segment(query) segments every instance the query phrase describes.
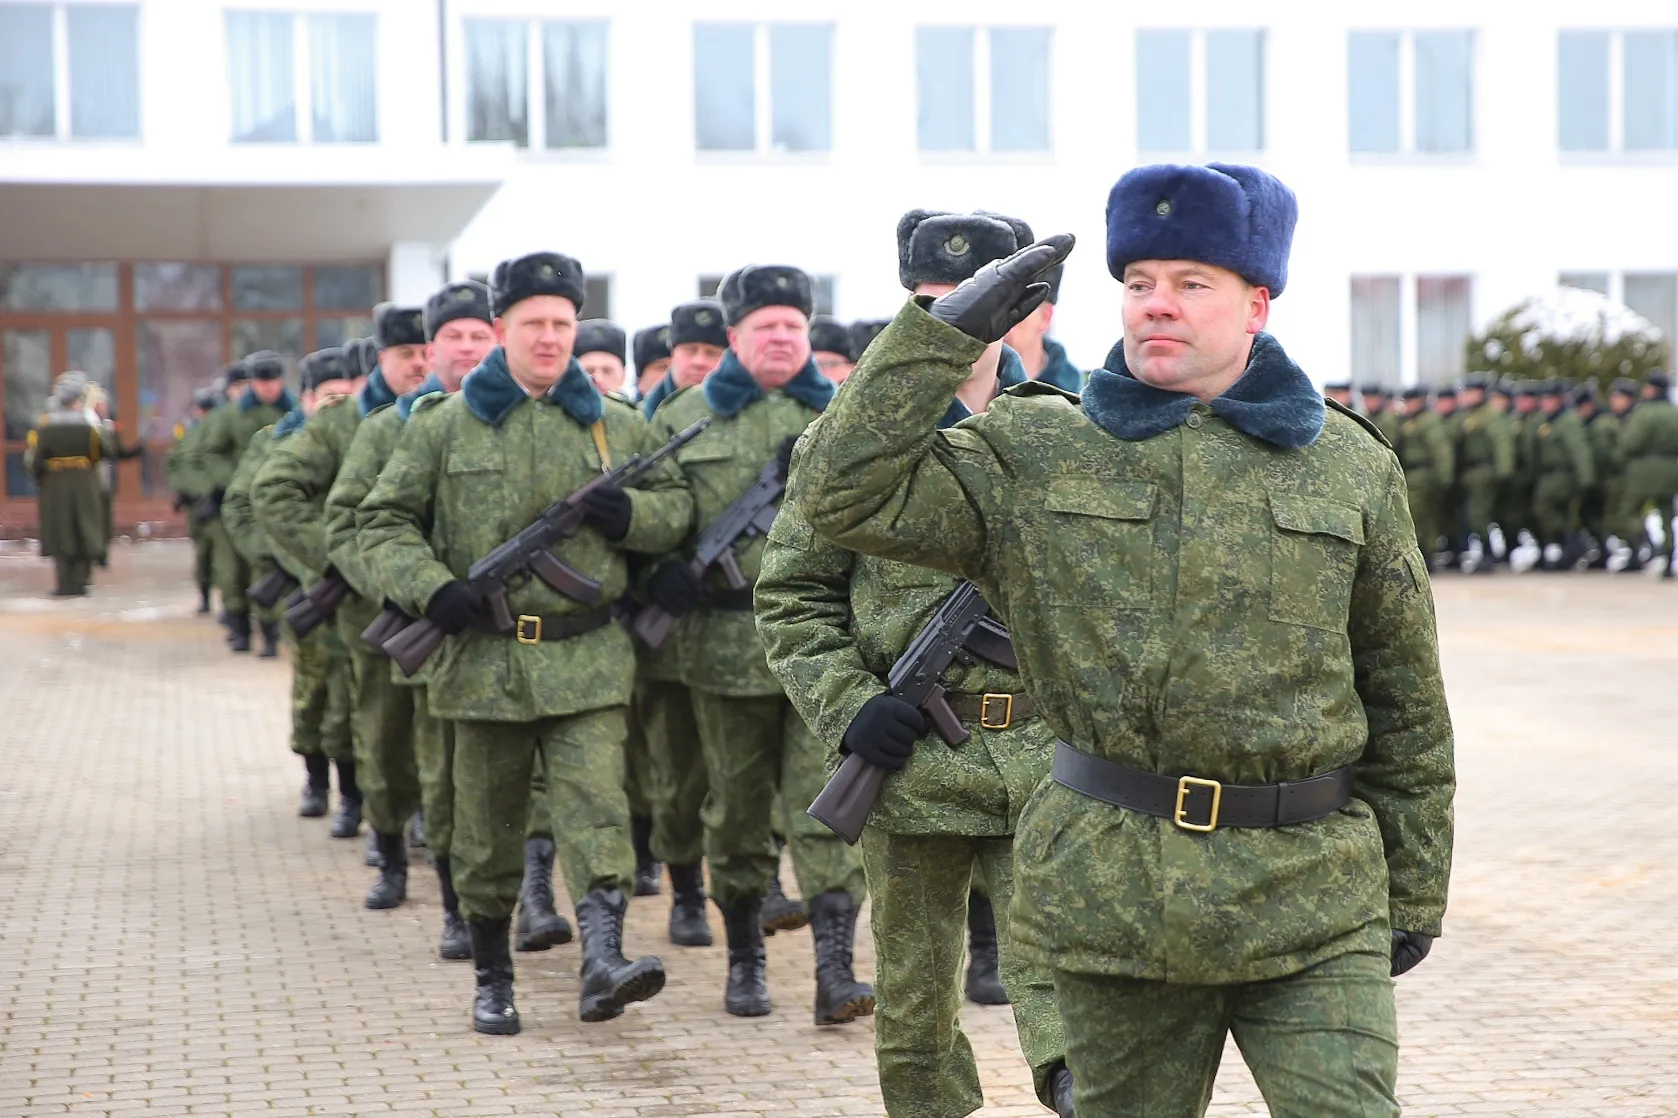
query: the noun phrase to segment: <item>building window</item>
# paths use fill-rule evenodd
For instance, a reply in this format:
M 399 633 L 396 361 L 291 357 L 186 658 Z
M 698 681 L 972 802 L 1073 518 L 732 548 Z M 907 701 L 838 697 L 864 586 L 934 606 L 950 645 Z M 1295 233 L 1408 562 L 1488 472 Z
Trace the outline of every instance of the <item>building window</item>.
M 694 23 L 695 141 L 697 150 L 727 152 L 823 152 L 831 150 L 832 25 L 824 24 L 700 23 Z M 758 97 L 759 85 L 768 87 L 767 100 Z
M 1146 152 L 1255 152 L 1264 148 L 1264 32 L 1260 30 L 1221 30 L 1201 32 L 1147 29 L 1136 32 L 1137 132 L 1139 150 Z
M 1558 33 L 1558 146 L 1562 152 L 1678 152 L 1678 30 L 1643 30 L 1619 32 L 1581 30 Z M 1613 112 L 1614 91 L 1619 91 L 1620 112 Z
M 1670 362 L 1674 355 L 1671 340 L 1678 336 L 1678 272 L 1654 272 L 1634 273 L 1628 272 L 1623 277 L 1623 301 L 1625 306 L 1646 319 L 1660 330 L 1667 346 L 1666 358 Z
M 1401 382 L 1402 354 L 1402 284 L 1399 276 L 1352 276 L 1350 282 L 1350 301 L 1351 379 L 1356 387 L 1374 386 L 1397 387 Z
M 520 147 L 528 147 L 528 66 L 527 25 L 524 21 L 470 19 L 463 22 L 467 73 L 467 137 L 468 141 L 511 142 Z
M 605 21 L 583 20 L 464 19 L 463 24 L 466 65 L 466 135 L 469 142 L 507 142 L 526 149 L 535 135 L 545 150 L 602 149 L 608 145 L 608 26 Z
M 603 21 L 547 21 L 542 24 L 545 125 L 545 145 L 548 149 L 603 148 L 607 145 L 606 67 L 607 63 L 607 24 Z
M 1610 275 L 1605 272 L 1561 272 L 1558 277 L 1558 285 L 1575 289 L 1594 292 L 1607 296 L 1610 290 Z
M 1471 278 L 1464 276 L 1418 276 L 1416 281 L 1417 368 L 1419 382 L 1428 385 L 1454 384 L 1464 375 L 1466 368 L 1466 344 L 1471 334 Z
M 1468 153 L 1474 150 L 1474 34 L 1472 30 L 1419 32 L 1355 31 L 1348 34 L 1348 145 L 1352 153 L 1391 154 L 1403 153 L 1436 154 Z
M 139 131 L 137 5 L 63 5 L 0 3 L 0 136 L 58 139 L 138 139 Z
M 1038 27 L 995 27 L 985 28 L 925 26 L 916 30 L 917 122 L 918 146 L 922 152 L 1046 152 L 1050 150 L 1050 29 Z
M 836 301 L 836 276 L 829 274 L 821 274 L 809 273 L 812 289 L 813 314 L 833 315 Z M 698 277 L 697 288 L 698 297 L 704 299 L 717 299 L 717 293 L 725 276 L 720 274 L 705 274 Z
M 376 16 L 369 14 L 313 14 L 298 17 L 288 13 L 232 11 L 226 12 L 233 143 L 340 142 L 376 143 L 378 137 L 376 95 Z M 307 81 L 298 83 L 297 59 L 305 60 Z

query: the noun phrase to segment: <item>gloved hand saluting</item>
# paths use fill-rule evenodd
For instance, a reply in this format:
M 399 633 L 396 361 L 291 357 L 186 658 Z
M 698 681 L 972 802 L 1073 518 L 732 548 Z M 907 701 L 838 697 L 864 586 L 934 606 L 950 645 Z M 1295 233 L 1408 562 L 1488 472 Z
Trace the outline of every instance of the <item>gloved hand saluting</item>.
M 1048 298 L 1050 286 L 1040 278 L 1068 257 L 1076 240 L 1071 234 L 1059 234 L 1035 243 L 1002 260 L 990 262 L 952 291 L 936 299 L 927 310 L 932 316 L 987 345 L 1000 339 Z
M 1393 930 L 1391 934 L 1392 938 L 1392 959 L 1391 976 L 1396 977 L 1405 973 L 1421 962 L 1429 953 L 1434 936 L 1423 933 L 1401 930 Z
M 858 712 L 842 738 L 842 749 L 889 771 L 898 771 L 905 767 L 912 753 L 916 740 L 927 732 L 926 718 L 916 707 L 890 694 L 880 694 L 868 700 Z

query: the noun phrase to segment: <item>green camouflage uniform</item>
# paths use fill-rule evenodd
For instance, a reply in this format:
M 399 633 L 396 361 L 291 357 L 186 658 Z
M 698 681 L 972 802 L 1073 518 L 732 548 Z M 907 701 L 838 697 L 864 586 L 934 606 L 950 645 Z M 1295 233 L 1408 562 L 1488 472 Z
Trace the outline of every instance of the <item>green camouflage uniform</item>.
M 766 662 L 750 608 L 716 608 L 703 603 L 679 622 L 677 650 L 682 681 L 689 688 L 709 785 L 702 815 L 712 895 L 722 909 L 765 895 L 779 858 L 773 836 L 777 794 L 807 806 L 823 786 L 825 749 L 811 733 Z M 786 438 L 800 434 L 817 412 L 814 407 L 779 390 L 762 394 L 731 415 L 713 410 L 703 387 L 679 391 L 659 405 L 652 422 L 660 440 L 705 416 L 713 417 L 711 428 L 677 455 L 691 489 L 692 525 L 696 535 L 751 486 Z M 792 863 L 803 898 L 844 889 L 859 906 L 867 891 L 858 853 L 803 812 L 785 812 Z M 748 583 L 756 582 L 765 542 L 756 538 L 735 547 L 736 562 Z M 718 569 L 706 575 L 708 590 L 723 592 L 727 583 Z M 713 378 L 739 363 L 730 352 Z
M 1635 546 L 1644 536 L 1644 517 L 1651 506 L 1659 513 L 1665 526 L 1665 542 L 1660 551 L 1661 556 L 1671 556 L 1673 549 L 1671 521 L 1678 492 L 1678 407 L 1665 399 L 1637 403 L 1626 419 L 1619 447 L 1620 456 L 1624 463 L 1624 484 L 1618 508 L 1618 536 Z
M 275 404 L 263 404 L 249 387 L 239 399 L 209 413 L 202 422 L 203 432 L 186 457 L 188 473 L 205 495 L 226 494 L 239 460 L 255 431 L 278 421 L 295 405 L 284 393 Z M 211 522 L 210 532 L 214 554 L 215 577 L 224 612 L 231 617 L 245 616 L 252 612 L 246 589 L 252 580 L 250 564 L 239 554 L 219 516 Z
M 1581 514 L 1583 524 L 1600 546 L 1614 530 L 1613 515 L 1621 496 L 1623 481 L 1618 449 L 1622 430 L 1621 419 L 1607 409 L 1599 408 L 1591 418 L 1583 422 L 1591 448 L 1597 483 L 1584 497 Z
M 1463 500 L 1462 512 L 1469 530 L 1477 534 L 1489 554 L 1491 543 L 1490 526 L 1501 518 L 1500 502 L 1515 471 L 1515 435 L 1507 419 L 1487 401 L 1472 409 L 1462 409 L 1453 417 L 1456 421 L 1459 486 Z
M 289 565 L 306 571 L 305 585 L 316 583 L 330 567 L 325 502 L 365 411 L 390 403 L 392 394 L 376 370 L 358 397 L 339 397 L 323 403 L 296 433 L 278 444 L 253 486 L 257 511 Z M 409 691 L 392 683 L 389 661 L 371 650 L 358 636 L 379 612 L 380 603 L 353 594 L 346 596 L 335 613 L 336 638 L 346 653 L 357 777 L 368 822 L 378 834 L 397 835 L 420 806 L 420 789 L 413 744 L 413 700 Z
M 1580 526 L 1580 505 L 1582 495 L 1596 484 L 1594 455 L 1582 421 L 1576 411 L 1564 409 L 1542 419 L 1534 429 L 1532 444 L 1534 475 L 1533 508 L 1539 542 L 1544 545 L 1565 543 Z
M 990 729 L 970 721 L 971 738 L 955 748 L 933 733 L 919 741 L 906 768 L 888 777 L 862 839 L 875 948 L 877 1005 L 876 1050 L 882 1096 L 892 1115 L 966 1115 L 983 1105 L 977 1066 L 958 1018 L 963 999 L 960 970 L 970 882 L 976 865 L 982 865 L 990 896 L 1003 922 L 998 939 L 1003 981 L 1012 1001 L 1021 1046 L 1045 1103 L 1052 1069 L 1065 1061 L 1065 1045 L 1048 970 L 1019 962 L 1004 923 L 1013 889 L 1012 836 L 1021 808 L 1048 770 L 1055 738 L 1041 719 L 1013 720 L 1012 699 L 996 701 Z M 816 538 L 791 498 L 775 518 L 756 587 L 757 623 L 771 666 L 809 726 L 827 747 L 828 767 L 837 766 L 842 738 L 864 703 L 887 690 L 882 679 L 958 581 L 937 571 L 853 553 Z M 942 682 L 952 696 L 1014 696 L 1023 690 L 1015 673 L 981 662 L 948 670 Z
M 1370 421 L 1380 432 L 1390 445 L 1395 445 L 1399 436 L 1399 430 L 1403 422 L 1403 417 L 1398 414 L 1394 406 L 1390 403 L 1382 407 L 1381 411 L 1368 417 Z
M 1049 729 L 1076 749 L 1148 772 L 1247 783 L 1293 780 L 1351 765 L 1354 799 L 1325 818 L 1288 827 L 1190 832 L 1152 815 L 1107 807 L 1051 779 L 1026 804 L 1016 836 L 1012 934 L 1025 958 L 1052 967 L 1082 1116 L 1198 1114 L 1229 1027 L 1278 1114 L 1396 1115 L 1396 1014 L 1390 980 L 1390 928 L 1438 934 L 1444 910 L 1452 835 L 1452 737 L 1439 670 L 1430 587 L 1395 457 L 1347 411 L 1330 406 L 1322 432 L 1304 449 L 1284 450 L 1245 434 L 1198 401 L 1159 434 L 1124 442 L 1097 425 L 1064 395 L 1037 384 L 1014 387 L 986 413 L 943 433 L 934 424 L 983 346 L 911 303 L 879 337 L 825 415 L 811 428 L 797 462 L 799 506 L 816 532 L 839 545 L 972 579 L 1009 624 L 1023 679 Z M 1301 1033 L 1267 1006 L 1312 1007 L 1319 1027 Z M 1301 397 L 1316 392 L 1292 364 Z
M 1455 474 L 1454 452 L 1445 421 L 1435 412 L 1425 410 L 1403 419 L 1399 427 L 1399 436 L 1393 445 L 1403 469 L 1407 490 L 1409 509 L 1424 560 L 1429 560 L 1437 547 L 1437 540 L 1446 530 L 1446 502 Z
M 1508 523 L 1503 525 L 1508 548 L 1514 548 L 1519 531 L 1525 529 L 1536 537 L 1538 531 L 1533 509 L 1533 494 L 1537 475 L 1534 463 L 1534 432 L 1543 420 L 1542 412 L 1536 409 L 1524 415 L 1511 414 L 1510 421 L 1516 444 L 1516 471 L 1506 490 L 1506 498 Z
M 568 639 L 530 644 L 472 629 L 447 639 L 426 667 L 429 712 L 455 724 L 455 813 L 451 867 L 465 917 L 477 921 L 509 917 L 519 896 L 534 756 L 543 755 L 560 865 L 573 899 L 599 887 L 633 891 L 633 858 L 623 777 L 625 714 L 634 676 L 634 654 L 623 628 L 611 624 Z M 614 463 L 657 448 L 648 428 L 628 407 L 601 397 L 575 361 L 549 394 L 532 399 L 516 386 L 498 348 L 469 377 L 463 393 L 419 399 L 388 463 L 355 515 L 364 560 L 396 605 L 417 618 L 444 585 L 465 577 L 470 565 L 530 523 L 549 505 L 574 491 L 602 469 L 588 423 L 573 417 L 602 407 L 604 435 Z M 688 529 L 689 503 L 679 473 L 666 465 L 647 475 L 631 492 L 634 511 L 627 537 L 615 545 L 588 526 L 554 549 L 565 562 L 602 583 L 602 601 L 613 601 L 627 590 L 625 551 L 661 554 L 675 545 Z M 515 615 L 571 614 L 587 609 L 532 578 L 510 589 Z
M 194 583 L 206 597 L 214 579 L 212 539 L 205 524 L 200 521 L 193 506 L 196 498 L 204 495 L 190 490 L 185 464 L 202 432 L 204 421 L 203 416 L 189 424 L 178 424 L 175 429 L 175 441 L 162 460 L 166 486 L 186 502 L 186 526 L 194 548 Z

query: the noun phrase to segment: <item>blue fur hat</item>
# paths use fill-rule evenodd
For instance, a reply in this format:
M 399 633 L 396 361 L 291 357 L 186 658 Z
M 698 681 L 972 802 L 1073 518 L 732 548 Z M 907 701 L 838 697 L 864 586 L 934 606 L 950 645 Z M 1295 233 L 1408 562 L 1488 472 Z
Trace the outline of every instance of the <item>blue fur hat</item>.
M 645 369 L 656 361 L 670 359 L 671 353 L 669 324 L 645 328 L 637 331 L 633 338 L 632 347 L 636 372 L 639 376 Z
M 616 324 L 604 319 L 591 319 L 579 323 L 573 348 L 573 356 L 577 357 L 594 352 L 605 352 L 615 356 L 622 362 L 627 361 L 627 341 L 626 332 Z
M 375 307 L 373 314 L 375 335 L 380 350 L 403 345 L 424 345 L 427 340 L 424 313 L 424 308 L 399 306 L 392 302 L 384 302 Z
M 1251 166 L 1213 163 L 1205 166 L 1160 164 L 1140 167 L 1125 174 L 1111 190 L 1107 206 L 1107 260 L 1110 273 L 1121 281 L 1127 264 L 1140 260 L 1192 260 L 1227 268 L 1253 284 L 1267 287 L 1274 297 L 1286 287 L 1288 257 L 1298 213 L 1296 196 L 1274 176 Z
M 824 315 L 816 315 L 810 320 L 809 333 L 812 352 L 829 352 L 843 355 L 850 360 L 854 360 L 849 333 L 846 326 L 833 317 Z
M 726 317 L 722 302 L 709 299 L 701 299 L 677 305 L 672 311 L 668 340 L 671 347 L 694 343 L 714 345 L 719 348 L 728 348 Z
M 359 374 L 359 368 L 353 368 L 346 362 L 344 350 L 338 347 L 331 347 L 315 351 L 303 357 L 299 363 L 299 384 L 303 390 L 312 390 L 318 388 L 320 384 L 337 379 L 352 380 Z
M 725 310 L 727 326 L 734 326 L 754 311 L 771 306 L 785 306 L 798 310 L 808 318 L 813 312 L 812 283 L 807 273 L 795 267 L 784 265 L 747 265 L 726 276 L 717 294 Z
M 434 340 L 438 331 L 449 322 L 464 319 L 474 319 L 493 325 L 492 298 L 488 286 L 472 279 L 446 284 L 428 298 L 423 311 L 423 324 L 426 341 Z
M 536 252 L 503 261 L 494 268 L 489 285 L 492 295 L 492 310 L 497 317 L 504 316 L 511 307 L 521 300 L 535 296 L 550 295 L 569 299 L 580 314 L 584 306 L 586 291 L 586 280 L 583 266 L 574 258 L 554 252 Z
M 243 362 L 250 379 L 259 380 L 279 380 L 284 376 L 285 368 L 284 358 L 278 353 L 270 350 L 261 350 L 245 356 Z
M 1024 222 L 985 212 L 957 213 L 916 209 L 903 214 L 897 225 L 897 238 L 900 284 L 912 292 L 921 283 L 958 284 L 973 276 L 981 266 L 1006 257 L 1032 242 L 1031 230 Z

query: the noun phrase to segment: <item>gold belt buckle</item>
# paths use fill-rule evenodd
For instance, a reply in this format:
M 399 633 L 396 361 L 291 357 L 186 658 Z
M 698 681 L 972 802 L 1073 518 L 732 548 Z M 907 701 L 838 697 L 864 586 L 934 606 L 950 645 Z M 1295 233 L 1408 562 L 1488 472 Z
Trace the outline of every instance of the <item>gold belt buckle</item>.
M 1175 825 L 1185 830 L 1202 833 L 1209 833 L 1217 829 L 1221 799 L 1222 786 L 1220 781 L 1184 775 L 1179 779 L 1173 818 Z M 1210 788 L 1212 795 L 1212 799 L 1208 822 L 1204 825 L 1188 822 L 1185 817 L 1185 801 L 1191 789 L 1196 787 Z
M 1012 694 L 986 693 L 981 698 L 980 727 L 991 730 L 1005 730 L 1011 726 L 1014 697 Z M 1002 703 L 1003 711 L 1000 722 L 992 722 L 990 712 L 993 700 Z
M 542 632 L 542 617 L 534 615 L 520 615 L 517 619 L 515 629 L 515 636 L 517 641 L 522 644 L 532 645 L 540 643 Z

